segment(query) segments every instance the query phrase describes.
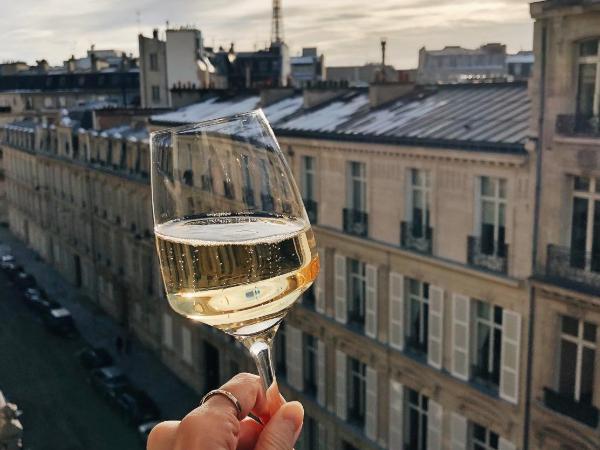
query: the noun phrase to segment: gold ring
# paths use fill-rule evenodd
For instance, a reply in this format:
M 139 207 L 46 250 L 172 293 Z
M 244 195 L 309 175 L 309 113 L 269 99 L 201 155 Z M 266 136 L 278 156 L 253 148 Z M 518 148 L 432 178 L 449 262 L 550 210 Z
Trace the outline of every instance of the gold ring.
M 216 389 L 207 393 L 201 400 L 200 405 L 203 405 L 207 400 L 216 395 L 221 395 L 227 398 L 233 404 L 237 411 L 237 416 L 238 420 L 243 420 L 242 413 L 242 408 L 240 403 L 238 399 L 230 392 L 226 390 L 220 389 Z

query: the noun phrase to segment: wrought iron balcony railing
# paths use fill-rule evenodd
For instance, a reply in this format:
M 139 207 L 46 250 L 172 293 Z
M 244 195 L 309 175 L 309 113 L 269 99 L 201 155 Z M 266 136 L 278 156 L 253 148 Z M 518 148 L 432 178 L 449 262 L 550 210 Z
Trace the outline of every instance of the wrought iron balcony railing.
M 400 229 L 400 241 L 401 247 L 422 253 L 428 254 L 432 254 L 432 228 L 423 226 L 419 227 L 415 223 L 402 221 Z
M 571 284 L 581 285 L 589 288 L 600 289 L 600 253 L 596 253 L 579 251 L 566 247 L 550 244 L 547 248 L 546 270 L 545 276 L 550 279 L 562 284 L 573 285 Z
M 552 410 L 570 417 L 593 428 L 597 428 L 599 421 L 599 410 L 592 405 L 576 401 L 572 398 L 546 387 L 544 390 L 544 402 L 545 406 Z
M 315 200 L 305 199 L 304 202 L 305 208 L 307 212 L 308 217 L 311 223 L 312 224 L 316 224 L 318 220 L 318 204 Z
M 556 133 L 565 136 L 576 136 L 600 138 L 600 116 L 568 115 L 557 115 L 555 129 Z
M 363 237 L 366 237 L 368 234 L 368 215 L 366 212 L 347 208 L 343 208 L 343 230 L 348 233 Z
M 473 236 L 468 236 L 468 246 L 467 250 L 468 264 L 474 266 L 490 271 L 506 274 L 508 269 L 507 265 L 508 247 L 506 243 L 497 242 L 487 243 L 482 241 L 481 237 Z

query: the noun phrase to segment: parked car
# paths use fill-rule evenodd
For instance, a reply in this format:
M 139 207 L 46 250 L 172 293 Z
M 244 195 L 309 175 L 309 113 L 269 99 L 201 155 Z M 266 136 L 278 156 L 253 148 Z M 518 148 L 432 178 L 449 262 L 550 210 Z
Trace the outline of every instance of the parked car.
M 88 370 L 98 369 L 103 367 L 112 366 L 113 364 L 113 359 L 106 349 L 99 347 L 90 347 L 82 350 L 78 353 L 78 357 L 82 366 Z
M 35 278 L 31 275 L 22 270 L 17 273 L 17 274 L 14 280 L 17 286 L 21 287 L 23 289 L 32 288 L 36 286 L 36 282 Z
M 110 399 L 114 399 L 116 390 L 131 384 L 128 379 L 118 367 L 114 366 L 109 366 L 93 370 L 90 375 L 90 381 L 93 387 L 103 395 Z
M 46 311 L 42 312 L 42 317 L 44 324 L 49 331 L 57 335 L 65 337 L 73 337 L 77 335 L 77 329 L 71 313 L 66 308 L 62 307 L 55 308 L 49 307 Z
M 147 441 L 148 437 L 151 431 L 159 422 L 160 421 L 151 421 L 140 424 L 137 428 L 138 434 L 145 448 Z
M 158 407 L 152 399 L 143 391 L 130 386 L 126 385 L 115 390 L 113 399 L 114 404 L 121 413 L 125 415 L 129 423 L 136 425 L 158 419 L 160 415 Z

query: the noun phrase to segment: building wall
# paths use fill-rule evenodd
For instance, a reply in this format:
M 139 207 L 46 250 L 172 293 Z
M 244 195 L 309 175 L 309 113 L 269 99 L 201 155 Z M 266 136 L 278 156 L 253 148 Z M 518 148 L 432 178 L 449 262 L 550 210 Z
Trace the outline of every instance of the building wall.
M 184 86 L 199 86 L 199 79 L 198 75 L 199 69 L 197 63 L 202 47 L 201 34 L 199 30 L 187 29 L 179 30 L 167 30 L 166 50 L 167 56 L 167 76 L 169 89 L 180 84 Z
M 586 424 L 575 415 L 589 416 L 600 409 L 600 333 L 596 332 L 593 367 L 585 369 L 592 382 L 592 396 L 591 405 L 576 402 L 572 396 L 564 395 L 557 400 L 556 393 L 561 394 L 560 370 L 577 369 L 561 360 L 561 320 L 566 316 L 600 328 L 600 273 L 590 268 L 574 268 L 571 238 L 574 176 L 580 176 L 600 179 L 600 161 L 598 157 L 600 134 L 592 132 L 583 137 L 573 129 L 560 127 L 560 121 L 575 115 L 578 84 L 577 69 L 578 43 L 588 38 L 597 38 L 600 25 L 600 5 L 592 3 L 567 6 L 541 2 L 532 5 L 532 15 L 535 19 L 534 36 L 534 49 L 536 56 L 531 89 L 533 103 L 532 130 L 539 136 L 538 151 L 542 158 L 540 182 L 541 188 L 535 283 L 535 327 L 533 347 L 531 449 L 595 449 L 600 447 L 600 436 L 598 424 Z M 597 243 L 600 234 L 593 238 Z
M 158 38 L 157 34 L 150 38 L 147 38 L 140 34 L 138 37 L 139 46 L 140 86 L 140 92 L 141 106 L 144 108 L 152 108 L 169 107 L 169 88 L 167 80 L 166 43 Z M 151 55 L 155 55 L 157 66 L 153 69 L 151 65 Z M 153 88 L 155 91 L 158 87 L 159 99 L 153 98 Z

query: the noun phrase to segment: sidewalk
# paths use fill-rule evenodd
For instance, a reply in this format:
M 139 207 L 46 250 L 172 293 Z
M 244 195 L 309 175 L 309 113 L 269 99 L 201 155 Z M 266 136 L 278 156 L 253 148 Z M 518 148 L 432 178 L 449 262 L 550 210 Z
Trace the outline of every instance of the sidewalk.
M 122 368 L 134 385 L 144 390 L 152 397 L 159 407 L 164 419 L 179 419 L 199 404 L 199 395 L 181 381 L 159 360 L 158 356 L 147 350 L 136 339 L 132 340 L 129 354 L 117 355 L 115 345 L 115 337 L 125 335 L 124 330 L 107 315 L 84 299 L 78 289 L 71 285 L 54 269 L 39 259 L 36 254 L 10 233 L 9 229 L 0 226 L 0 244 L 10 245 L 11 253 L 27 272 L 34 276 L 39 286 L 45 289 L 50 297 L 64 305 L 72 314 L 84 340 L 92 345 L 104 347 L 111 352 L 117 365 Z

